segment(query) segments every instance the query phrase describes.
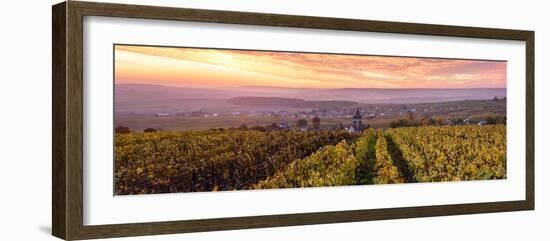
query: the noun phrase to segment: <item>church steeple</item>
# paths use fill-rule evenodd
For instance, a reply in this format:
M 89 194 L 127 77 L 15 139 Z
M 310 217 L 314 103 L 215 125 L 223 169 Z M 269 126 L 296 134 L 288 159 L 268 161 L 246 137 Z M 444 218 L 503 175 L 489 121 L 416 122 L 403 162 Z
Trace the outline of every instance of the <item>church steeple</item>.
M 352 125 L 354 131 L 362 131 L 363 127 L 362 122 L 362 117 L 359 108 L 357 107 L 355 115 L 353 116 Z
M 360 113 L 360 111 L 358 107 L 357 107 L 355 115 L 352 117 L 355 119 L 361 119 L 362 117 Z

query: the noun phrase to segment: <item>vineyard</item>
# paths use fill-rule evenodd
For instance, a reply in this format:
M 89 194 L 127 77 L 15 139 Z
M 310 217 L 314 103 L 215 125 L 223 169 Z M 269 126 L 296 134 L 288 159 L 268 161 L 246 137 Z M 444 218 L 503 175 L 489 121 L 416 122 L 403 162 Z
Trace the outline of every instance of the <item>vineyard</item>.
M 313 132 L 291 131 L 261 131 L 217 130 L 115 134 L 115 195 L 259 189 L 311 187 L 373 184 L 500 179 L 506 178 L 506 125 L 465 126 L 440 126 L 397 128 L 384 130 L 367 129 L 361 134 L 354 134 L 343 131 L 321 131 Z

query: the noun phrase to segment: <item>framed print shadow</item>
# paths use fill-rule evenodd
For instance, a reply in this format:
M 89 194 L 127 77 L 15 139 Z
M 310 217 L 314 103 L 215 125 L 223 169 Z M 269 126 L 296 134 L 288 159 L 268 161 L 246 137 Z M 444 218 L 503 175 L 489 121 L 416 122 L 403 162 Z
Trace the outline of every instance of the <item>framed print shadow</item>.
M 52 232 L 55 237 L 71 240 L 364 221 L 529 210 L 534 210 L 534 32 L 530 31 L 241 12 L 237 12 L 71 1 L 52 6 L 52 101 L 53 105 L 52 188 Z

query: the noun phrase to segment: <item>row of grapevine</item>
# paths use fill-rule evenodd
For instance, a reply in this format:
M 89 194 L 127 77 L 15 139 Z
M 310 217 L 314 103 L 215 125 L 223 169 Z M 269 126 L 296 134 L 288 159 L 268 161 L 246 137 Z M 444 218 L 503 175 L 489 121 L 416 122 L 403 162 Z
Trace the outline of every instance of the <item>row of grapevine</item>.
M 151 193 L 180 192 L 245 189 L 285 168 L 292 161 L 304 158 L 315 152 L 324 146 L 355 138 L 355 135 L 345 132 L 314 132 L 282 131 L 270 132 L 226 130 L 209 130 L 207 131 L 163 132 L 120 134 L 115 135 L 115 191 L 117 195 Z
M 372 142 L 374 136 L 375 138 L 376 134 L 373 128 L 368 128 L 370 129 L 365 130 L 362 135 L 361 138 L 358 138 L 354 145 L 355 147 L 355 154 L 358 159 L 362 162 L 366 162 L 369 158 L 369 146 L 371 145 L 375 145 Z
M 443 126 L 433 127 L 388 129 L 387 133 L 398 146 L 407 162 L 416 182 L 426 182 L 468 180 L 506 179 L 506 125 L 492 125 L 490 126 Z
M 336 145 L 328 145 L 317 152 L 301 160 L 297 160 L 290 164 L 286 169 L 279 172 L 275 175 L 257 184 L 255 187 L 260 189 L 267 188 L 317 187 L 328 186 L 353 185 L 369 183 L 373 182 L 362 179 L 372 179 L 375 174 L 383 175 L 384 170 L 387 166 L 380 164 L 376 166 L 380 173 L 374 173 L 375 160 L 374 151 L 375 145 L 380 145 L 374 129 L 368 129 L 351 145 L 343 141 Z M 399 177 L 391 177 L 395 180 Z M 391 163 L 384 163 L 391 166 Z M 385 183 L 390 183 L 390 180 Z
M 375 130 L 370 128 L 363 132 L 362 137 L 357 139 L 354 145 L 354 153 L 360 164 L 357 171 L 357 179 L 356 184 L 360 185 L 365 184 L 373 184 L 374 173 L 373 171 L 375 163 L 375 146 L 377 138 Z
M 303 159 L 292 162 L 286 169 L 267 179 L 258 183 L 255 187 L 259 189 L 272 188 L 307 187 L 337 186 L 354 184 L 355 180 L 355 170 L 359 163 L 352 150 L 346 141 L 342 141 L 336 145 L 328 145 L 311 155 Z
M 404 181 L 403 177 L 401 177 L 397 168 L 394 164 L 394 162 L 388 152 L 388 148 L 386 139 L 384 133 L 381 129 L 378 129 L 377 135 L 376 150 L 376 161 L 374 169 L 375 173 L 374 182 L 376 184 L 401 183 L 405 182 Z
M 351 185 L 355 183 L 355 172 L 360 163 L 355 156 L 351 147 L 346 141 L 342 141 L 336 145 L 327 145 L 317 152 L 303 159 L 292 162 L 286 169 L 267 179 L 258 183 L 255 187 L 259 189 L 274 188 L 312 187 L 332 186 Z

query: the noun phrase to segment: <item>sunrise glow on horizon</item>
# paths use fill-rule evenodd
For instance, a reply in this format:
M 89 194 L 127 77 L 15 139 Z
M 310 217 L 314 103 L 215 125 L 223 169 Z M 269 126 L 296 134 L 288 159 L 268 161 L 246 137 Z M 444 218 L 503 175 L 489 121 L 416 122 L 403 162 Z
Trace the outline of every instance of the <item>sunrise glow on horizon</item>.
M 209 88 L 251 86 L 260 86 L 302 88 L 506 88 L 506 61 L 465 60 L 425 58 L 330 54 L 261 51 L 247 50 L 232 50 L 115 45 L 115 84 L 131 83 L 138 84 L 149 84 L 182 87 Z

